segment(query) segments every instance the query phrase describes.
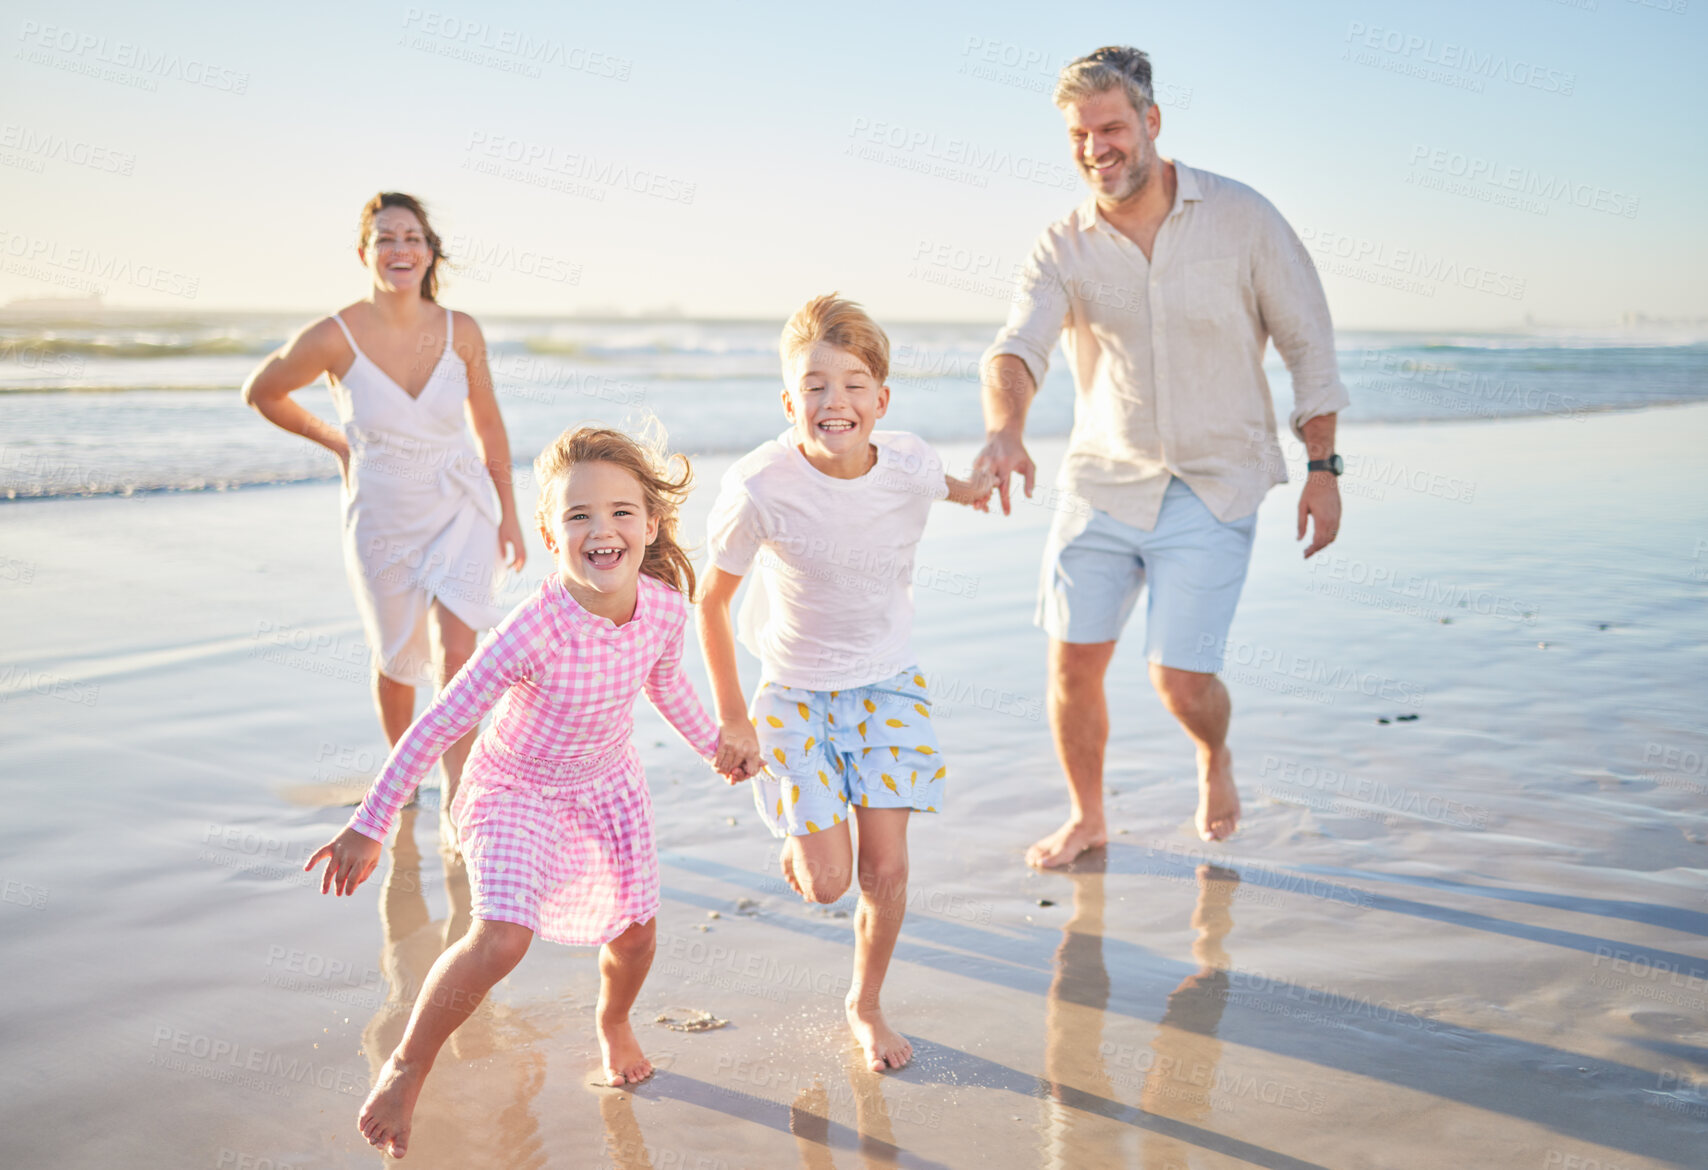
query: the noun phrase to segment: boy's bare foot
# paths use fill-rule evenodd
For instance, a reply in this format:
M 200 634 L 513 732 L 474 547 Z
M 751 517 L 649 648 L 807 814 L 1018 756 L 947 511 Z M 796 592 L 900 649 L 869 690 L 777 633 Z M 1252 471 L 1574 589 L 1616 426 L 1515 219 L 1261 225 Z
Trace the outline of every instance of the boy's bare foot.
M 650 1061 L 645 1057 L 626 1017 L 618 1021 L 600 1022 L 597 1030 L 604 1061 L 604 1070 L 608 1084 L 614 1087 L 636 1084 L 648 1078 L 654 1070 Z
M 1208 842 L 1226 840 L 1237 831 L 1241 808 L 1232 772 L 1231 751 L 1224 745 L 1210 753 L 1200 753 L 1200 796 L 1194 822 L 1201 839 Z
M 806 894 L 795 872 L 796 854 L 795 840 L 792 836 L 783 843 L 779 858 L 782 872 L 789 886 L 798 894 L 805 898 Z
M 1100 821 L 1095 823 L 1069 820 L 1060 829 L 1034 843 L 1027 851 L 1026 858 L 1028 864 L 1037 868 L 1053 868 L 1069 864 L 1087 850 L 1103 846 L 1107 841 L 1106 826 Z
M 395 1158 L 403 1158 L 406 1152 L 415 1106 L 427 1069 L 404 1063 L 394 1054 L 384 1065 L 359 1114 L 358 1127 L 370 1144 Z
M 871 1071 L 878 1072 L 905 1067 L 913 1057 L 910 1041 L 889 1027 L 879 1007 L 862 1008 L 854 999 L 845 1004 L 849 1025 L 863 1052 L 867 1065 Z

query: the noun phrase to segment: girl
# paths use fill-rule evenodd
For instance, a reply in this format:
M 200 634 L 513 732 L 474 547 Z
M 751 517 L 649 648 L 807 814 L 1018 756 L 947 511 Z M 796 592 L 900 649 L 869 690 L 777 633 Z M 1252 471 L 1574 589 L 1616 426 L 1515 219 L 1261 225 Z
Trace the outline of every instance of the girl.
M 421 204 L 407 193 L 376 194 L 362 210 L 356 250 L 372 281 L 370 296 L 308 326 L 262 363 L 243 387 L 244 401 L 274 424 L 332 450 L 341 467 L 344 559 L 375 663 L 374 697 L 388 743 L 395 745 L 414 717 L 415 685 L 430 678 L 435 656 L 441 686 L 458 671 L 475 647 L 477 631 L 490 628 L 504 615 L 492 592 L 503 561 L 519 571 L 526 557 L 510 479 L 510 450 L 486 361 L 483 335 L 473 318 L 438 305 L 438 263 L 447 258 Z M 340 422 L 336 427 L 291 399 L 292 393 L 326 375 Z M 470 741 L 446 749 L 443 810 L 450 808 Z M 429 649 L 429 617 L 437 646 Z
M 660 888 L 648 790 L 631 738 L 633 701 L 640 689 L 703 758 L 716 758 L 719 736 L 681 670 L 680 657 L 695 573 L 676 535 L 677 510 L 692 480 L 685 458 L 680 478 L 670 479 L 665 460 L 622 432 L 588 427 L 565 432 L 536 459 L 539 528 L 558 570 L 510 614 L 396 745 L 372 789 L 343 832 L 312 855 L 305 870 L 327 860 L 321 889 L 349 895 L 371 874 L 395 817 L 435 759 L 497 705 L 495 719 L 476 741 L 450 814 L 469 872 L 473 922 L 468 934 L 440 957 L 425 981 L 402 1040 L 381 1071 L 358 1119 L 359 1128 L 374 1146 L 402 1158 L 420 1086 L 442 1044 L 521 958 L 535 935 L 566 945 L 602 945 L 597 1028 L 609 1084 L 634 1084 L 652 1073 L 627 1018 L 651 963 Z M 728 775 L 758 764 L 744 755 Z

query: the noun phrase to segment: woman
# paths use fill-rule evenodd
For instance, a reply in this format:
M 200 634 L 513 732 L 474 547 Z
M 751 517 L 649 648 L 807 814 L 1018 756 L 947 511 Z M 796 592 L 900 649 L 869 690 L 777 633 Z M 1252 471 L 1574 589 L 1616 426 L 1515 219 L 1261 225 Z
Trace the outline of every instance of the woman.
M 370 296 L 304 328 L 258 367 L 243 388 L 244 401 L 277 426 L 327 447 L 341 463 L 344 560 L 375 662 L 374 693 L 387 741 L 394 745 L 413 721 L 415 685 L 431 677 L 430 663 L 437 658 L 439 686 L 455 675 L 476 647 L 476 631 L 493 626 L 504 615 L 493 594 L 502 563 L 520 571 L 526 556 L 512 491 L 509 447 L 487 364 L 483 335 L 473 318 L 438 305 L 437 264 L 447 258 L 421 204 L 410 195 L 387 192 L 372 197 L 362 211 L 356 252 L 373 281 Z M 329 381 L 340 424 L 319 418 L 290 397 L 325 374 Z M 442 822 L 447 817 L 473 733 L 445 753 Z

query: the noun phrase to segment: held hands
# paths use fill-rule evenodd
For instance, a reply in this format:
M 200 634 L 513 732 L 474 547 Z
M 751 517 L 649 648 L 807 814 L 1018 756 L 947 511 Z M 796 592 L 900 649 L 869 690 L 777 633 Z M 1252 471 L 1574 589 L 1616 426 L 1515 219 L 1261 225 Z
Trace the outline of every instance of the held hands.
M 750 778 L 760 770 L 760 754 L 757 735 L 752 725 L 741 717 L 721 723 L 717 752 L 713 766 L 732 785 Z
M 1035 465 L 1027 452 L 1019 435 L 1000 431 L 989 434 L 986 445 L 974 461 L 974 478 L 977 483 L 982 473 L 988 473 L 994 480 L 995 486 L 1000 495 L 1003 514 L 1011 514 L 1011 475 L 1018 474 L 1022 477 L 1025 495 L 1030 498 L 1033 493 L 1036 471 Z M 972 505 L 982 511 L 989 511 L 988 492 L 981 502 Z
M 311 872 L 317 863 L 324 858 L 328 862 L 322 878 L 321 892 L 325 894 L 331 892 L 341 895 L 353 894 L 358 886 L 370 876 L 380 860 L 383 850 L 382 843 L 347 827 L 336 837 L 317 851 L 304 865 L 304 872 Z

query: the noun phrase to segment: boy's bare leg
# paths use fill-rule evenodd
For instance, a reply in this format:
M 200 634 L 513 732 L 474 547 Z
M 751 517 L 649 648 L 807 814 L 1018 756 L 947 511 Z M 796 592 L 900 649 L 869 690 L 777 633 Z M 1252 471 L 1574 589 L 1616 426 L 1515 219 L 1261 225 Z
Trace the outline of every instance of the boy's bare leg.
M 1231 717 L 1231 701 L 1224 684 L 1215 674 L 1187 671 L 1151 663 L 1150 677 L 1159 696 L 1193 741 L 1197 750 L 1199 797 L 1195 818 L 1196 829 L 1204 841 L 1226 840 L 1237 830 L 1241 808 L 1232 772 L 1231 753 L 1225 744 Z
M 911 809 L 858 808 L 858 872 L 861 894 L 855 920 L 856 939 L 853 980 L 846 1002 L 847 1019 L 871 1071 L 903 1068 L 912 1058 L 911 1044 L 888 1025 L 880 1008 L 880 993 L 906 910 L 908 863 L 906 832 Z
M 428 975 L 401 1042 L 381 1070 L 358 1118 L 358 1127 L 370 1144 L 400 1159 L 406 1152 L 414 1107 L 425 1078 L 446 1039 L 480 1006 L 489 990 L 515 967 L 531 944 L 532 932 L 519 924 L 477 920 L 469 933 L 441 955 Z
M 779 858 L 783 874 L 789 885 L 805 900 L 825 904 L 835 902 L 846 892 L 853 878 L 853 852 L 850 836 L 850 821 L 845 821 L 814 833 L 786 838 Z
M 604 1070 L 609 1086 L 634 1085 L 652 1075 L 653 1067 L 644 1055 L 630 1023 L 630 1012 L 652 964 L 655 951 L 656 919 L 633 925 L 600 949 L 601 988 L 597 1009 L 597 1032 L 604 1060 Z
M 1068 864 L 1085 851 L 1106 844 L 1107 837 L 1102 791 L 1104 758 L 1110 728 L 1103 680 L 1116 647 L 1116 642 L 1074 644 L 1052 639 L 1049 644 L 1048 714 L 1060 761 L 1069 783 L 1070 817 L 1060 829 L 1034 843 L 1027 851 L 1027 864 L 1047 869 Z

